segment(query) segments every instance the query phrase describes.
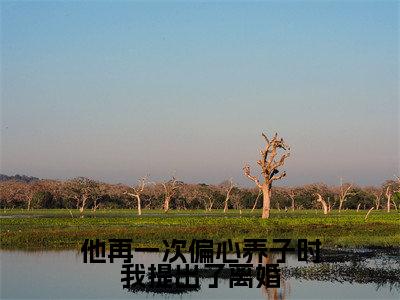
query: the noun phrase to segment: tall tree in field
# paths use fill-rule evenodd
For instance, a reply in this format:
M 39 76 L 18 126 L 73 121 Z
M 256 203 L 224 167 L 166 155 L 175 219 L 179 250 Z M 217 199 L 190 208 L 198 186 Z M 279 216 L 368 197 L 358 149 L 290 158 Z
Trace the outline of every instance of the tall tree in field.
M 250 165 L 246 164 L 243 169 L 244 175 L 254 182 L 258 188 L 262 191 L 263 197 L 263 201 L 262 218 L 269 218 L 270 212 L 271 189 L 273 181 L 278 180 L 286 176 L 286 171 L 279 173 L 278 167 L 279 168 L 284 165 L 285 159 L 289 157 L 290 153 L 288 152 L 290 148 L 283 140 L 283 138 L 278 138 L 277 132 L 270 141 L 263 132 L 262 135 L 266 141 L 266 145 L 264 150 L 260 150 L 261 159 L 257 161 L 258 164 L 261 168 L 261 172 L 263 179 L 260 183 L 259 177 L 251 175 Z M 283 150 L 285 152 L 277 160 L 278 151 Z

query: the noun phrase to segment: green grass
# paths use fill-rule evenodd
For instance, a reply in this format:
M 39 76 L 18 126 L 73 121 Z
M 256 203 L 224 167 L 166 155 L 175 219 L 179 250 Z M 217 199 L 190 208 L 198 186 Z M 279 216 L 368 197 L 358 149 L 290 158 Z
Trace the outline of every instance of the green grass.
M 261 211 L 244 210 L 241 216 L 237 211 L 231 210 L 225 215 L 220 209 L 207 213 L 199 210 L 193 211 L 171 211 L 166 214 L 161 211 L 150 210 L 144 210 L 143 215 L 138 217 L 135 210 L 99 210 L 95 213 L 87 211 L 84 218 L 80 218 L 78 211 L 72 211 L 74 218 L 68 210 L 9 210 L 0 212 L 0 233 L 1 249 L 24 249 L 29 250 L 70 249 L 79 248 L 85 239 L 133 238 L 134 246 L 153 246 L 162 247 L 162 240 L 183 239 L 190 241 L 194 239 L 213 239 L 215 243 L 230 238 L 236 241 L 241 241 L 245 238 L 267 238 L 269 242 L 274 238 L 286 238 L 297 239 L 302 238 L 313 239 L 320 238 L 323 247 L 400 247 L 400 213 L 396 212 L 372 211 L 367 220 L 364 219 L 366 212 L 346 211 L 332 213 L 326 216 L 321 211 L 307 210 L 286 212 L 273 210 L 270 219 L 264 220 L 260 218 Z

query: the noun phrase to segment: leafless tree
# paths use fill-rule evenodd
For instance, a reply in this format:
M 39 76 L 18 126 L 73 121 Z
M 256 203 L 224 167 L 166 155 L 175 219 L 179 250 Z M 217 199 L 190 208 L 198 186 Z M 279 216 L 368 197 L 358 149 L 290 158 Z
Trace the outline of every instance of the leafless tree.
M 336 197 L 334 197 L 334 201 L 331 205 L 330 199 L 328 196 L 327 200 L 328 204 L 328 212 L 331 212 L 334 207 L 336 203 Z
M 205 211 L 211 212 L 214 202 L 214 200 L 211 195 L 207 194 L 204 194 L 202 198 L 205 206 Z
M 318 196 L 317 202 L 321 203 L 322 205 L 323 211 L 325 215 L 328 214 L 328 206 L 325 200 L 323 200 L 323 196 L 322 198 L 321 194 L 317 193 L 316 195 Z
M 167 212 L 169 209 L 170 202 L 172 198 L 175 194 L 179 186 L 177 184 L 176 178 L 174 177 L 172 177 L 172 179 L 166 182 L 163 182 L 162 184 L 164 188 L 165 196 L 164 200 L 163 207 L 164 212 Z
M 383 190 L 385 191 L 385 195 L 387 200 L 386 204 L 386 208 L 387 212 L 390 212 L 391 205 L 392 203 L 394 207 L 397 211 L 397 207 L 395 199 L 397 199 L 400 195 L 400 181 L 398 177 L 397 176 L 396 180 L 386 180 L 384 184 L 383 185 Z
M 141 203 L 141 196 L 143 193 L 146 185 L 149 184 L 148 180 L 148 176 L 144 177 L 143 177 L 138 180 L 138 186 L 134 187 L 131 187 L 132 192 L 124 192 L 128 195 L 132 197 L 136 198 L 137 202 L 138 215 L 140 216 L 142 214 Z
M 288 192 L 288 194 L 291 200 L 291 208 L 293 212 L 295 209 L 295 197 L 296 195 L 295 190 L 294 188 L 290 188 Z
M 339 212 L 342 210 L 344 202 L 348 199 L 345 198 L 350 195 L 350 191 L 352 187 L 352 184 L 345 184 L 344 186 L 343 181 L 341 177 L 340 181 L 339 198 Z
M 251 211 L 252 212 L 255 210 L 258 200 L 262 193 L 262 190 L 259 190 L 258 194 L 255 201 Z
M 239 214 L 242 214 L 242 196 L 238 193 L 234 193 L 231 198 L 231 199 L 233 206 L 234 209 L 239 210 Z
M 365 217 L 365 219 L 366 221 L 368 217 L 371 212 L 374 208 L 374 206 L 372 206 L 368 211 Z
M 386 189 L 385 193 L 387 200 L 387 212 L 390 212 L 391 201 L 392 193 L 390 185 L 388 185 Z
M 282 138 L 278 138 L 277 132 L 270 141 L 263 132 L 262 135 L 266 141 L 266 145 L 264 150 L 260 150 L 261 159 L 257 161 L 258 165 L 261 167 L 261 171 L 263 178 L 263 182 L 261 183 L 258 177 L 251 175 L 250 165 L 246 164 L 243 169 L 244 175 L 254 182 L 258 188 L 262 191 L 263 195 L 263 203 L 262 218 L 269 218 L 270 212 L 271 190 L 273 181 L 278 180 L 286 176 L 286 172 L 279 173 L 278 168 L 284 165 L 285 159 L 289 157 L 290 153 L 289 154 L 290 147 L 286 144 L 284 142 Z M 275 160 L 279 150 L 285 151 L 278 160 Z
M 371 196 L 371 199 L 373 196 L 373 202 L 376 210 L 379 210 L 380 208 L 381 196 L 382 198 L 383 192 L 383 188 L 379 188 L 374 186 L 367 186 L 369 187 L 365 187 L 364 190 L 367 194 Z
M 224 187 L 226 192 L 226 194 L 224 204 L 224 213 L 226 213 L 228 209 L 228 203 L 230 199 L 232 190 L 234 188 L 234 184 L 232 178 L 229 181 L 228 185 Z
M 76 202 L 76 207 L 79 211 L 81 216 L 82 217 L 89 200 L 91 199 L 97 202 L 97 198 L 100 196 L 99 189 L 99 184 L 96 182 L 90 179 L 82 177 L 77 178 L 73 179 L 66 182 L 65 185 L 64 193 L 66 197 L 74 199 Z

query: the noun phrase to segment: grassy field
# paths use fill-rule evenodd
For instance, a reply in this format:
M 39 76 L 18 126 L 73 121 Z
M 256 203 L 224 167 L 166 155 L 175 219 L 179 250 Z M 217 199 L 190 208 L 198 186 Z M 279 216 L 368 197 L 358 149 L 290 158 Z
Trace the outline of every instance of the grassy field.
M 302 238 L 313 239 L 320 238 L 323 247 L 400 247 L 400 213 L 396 212 L 372 211 L 367 220 L 363 220 L 367 211 L 350 211 L 334 212 L 326 216 L 320 211 L 311 210 L 291 211 L 272 211 L 270 219 L 264 220 L 260 218 L 261 211 L 244 210 L 242 214 L 237 211 L 232 210 L 225 214 L 218 209 L 212 212 L 196 211 L 171 211 L 166 214 L 160 211 L 144 210 L 142 216 L 137 216 L 135 210 L 98 210 L 97 212 L 87 211 L 84 218 L 80 218 L 78 211 L 59 210 L 15 210 L 1 211 L 0 216 L 1 234 L 0 232 L 1 249 L 23 249 L 28 250 L 73 249 L 80 248 L 84 239 L 132 238 L 135 246 L 153 246 L 162 247 L 162 240 L 184 239 L 190 242 L 193 239 L 213 239 L 215 243 L 230 238 L 236 241 L 241 241 L 245 238 L 267 238 L 269 242 L 274 238 L 288 238 L 297 239 Z

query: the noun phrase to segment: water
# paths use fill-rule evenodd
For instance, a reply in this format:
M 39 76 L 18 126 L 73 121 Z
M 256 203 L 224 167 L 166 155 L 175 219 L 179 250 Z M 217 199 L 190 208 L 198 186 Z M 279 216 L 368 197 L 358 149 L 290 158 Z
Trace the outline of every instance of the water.
M 113 263 L 99 264 L 83 264 L 82 254 L 75 251 L 50 251 L 42 252 L 0 251 L 1 257 L 1 299 L 86 299 L 90 298 L 115 299 L 399 299 L 400 293 L 398 278 L 394 274 L 395 280 L 389 280 L 384 278 L 394 276 L 386 273 L 385 269 L 400 274 L 400 268 L 398 256 L 383 256 L 363 258 L 356 262 L 343 261 L 339 263 L 321 264 L 301 264 L 292 256 L 288 257 L 286 266 L 280 265 L 283 269 L 281 284 L 281 288 L 275 289 L 256 288 L 258 282 L 254 279 L 253 288 L 243 287 L 237 287 L 229 288 L 229 279 L 219 279 L 219 287 L 213 290 L 207 286 L 213 282 L 212 278 L 200 278 L 201 288 L 197 291 L 188 292 L 181 295 L 149 292 L 140 292 L 134 293 L 122 288 L 121 278 L 122 260 L 117 260 Z M 134 263 L 141 263 L 148 266 L 153 263 L 161 263 L 163 254 L 153 253 L 134 253 Z M 321 270 L 325 271 L 324 276 L 318 277 Z M 325 266 L 316 272 L 313 268 Z M 354 268 L 355 272 L 348 272 L 348 268 Z

